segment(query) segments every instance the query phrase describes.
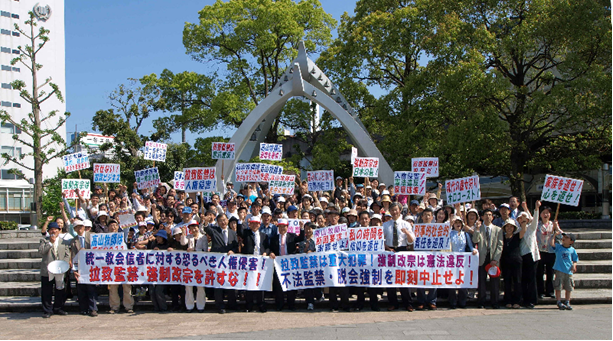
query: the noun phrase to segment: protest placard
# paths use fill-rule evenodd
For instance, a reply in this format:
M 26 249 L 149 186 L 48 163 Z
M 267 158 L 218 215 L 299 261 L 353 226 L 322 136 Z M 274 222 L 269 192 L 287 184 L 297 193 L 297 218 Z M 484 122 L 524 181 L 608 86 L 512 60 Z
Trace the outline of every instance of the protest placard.
M 380 252 L 342 252 L 334 252 L 299 254 L 283 256 L 277 256 L 274 260 L 274 264 L 279 281 L 284 291 L 313 288 L 336 287 L 368 287 L 377 288 L 400 287 L 409 288 L 413 287 L 426 288 L 477 288 L 479 256 L 461 252 Z
M 415 238 L 414 247 L 415 250 L 445 250 L 450 249 L 450 235 L 451 227 L 449 223 L 430 223 L 428 224 L 415 224 L 414 229 Z
M 251 290 L 272 291 L 273 261 L 267 257 L 248 255 L 228 255 L 224 253 L 163 251 L 159 250 L 96 251 L 92 250 L 82 250 L 77 254 L 81 284 L 144 284 L 183 285 L 242 290 Z
M 293 195 L 295 186 L 295 175 L 273 174 L 269 178 L 269 187 L 270 193 L 275 194 L 289 195 Z
M 468 177 L 450 180 L 447 180 L 445 184 L 447 200 L 448 205 L 453 205 L 457 203 L 461 203 L 480 200 L 481 198 L 480 185 L 479 180 L 479 176 L 475 175 L 475 176 Z
M 174 174 L 174 181 L 173 186 L 175 190 L 185 190 L 185 176 L 184 172 L 180 171 L 175 171 Z
M 135 175 L 135 180 L 137 184 L 139 190 L 146 188 L 153 188 L 157 187 L 160 183 L 160 179 L 158 169 L 157 167 L 156 167 L 146 169 L 134 171 Z
M 88 199 L 90 198 L 91 194 L 90 184 L 90 180 L 78 179 L 62 179 L 61 186 L 62 184 L 62 193 L 65 194 L 66 199 L 78 199 L 77 190 L 83 198 Z
M 103 164 L 95 163 L 93 168 L 94 172 L 94 183 L 120 183 L 120 164 Z
M 426 173 L 419 173 L 403 171 L 394 171 L 394 194 L 413 195 L 425 195 L 426 191 Z
M 412 158 L 412 171 L 415 172 L 425 173 L 427 178 L 433 178 L 439 176 L 439 161 L 438 157 L 431 157 L 427 158 Z
M 145 145 L 144 156 L 144 160 L 150 160 L 164 162 L 166 157 L 167 144 L 160 143 L 149 141 L 147 141 Z
M 260 181 L 260 168 L 262 164 L 256 163 L 237 163 L 235 166 L 235 182 L 256 182 Z
M 283 173 L 283 167 L 281 166 L 266 164 L 261 164 L 260 169 L 260 177 L 259 181 L 264 182 L 268 182 L 269 180 L 270 175 L 279 175 Z
M 185 177 L 185 192 L 190 193 L 202 191 L 214 191 L 216 188 L 216 167 L 197 167 L 195 168 L 184 168 L 183 170 Z
M 123 232 L 116 233 L 90 233 L 91 239 L 90 244 L 92 250 L 126 250 L 127 246 L 124 239 L 125 236 Z
M 205 192 L 201 192 L 202 197 L 204 202 L 207 203 L 211 201 L 213 195 L 216 194 L 220 196 L 221 199 L 221 194 L 220 192 L 210 191 L 203 191 Z
M 353 162 L 353 177 L 378 177 L 379 163 L 379 159 L 375 157 L 369 158 L 356 157 Z
M 383 227 L 379 226 L 375 226 L 369 227 L 348 228 L 348 251 L 365 251 L 372 252 L 385 251 Z
M 301 231 L 301 226 L 311 221 L 308 219 L 288 219 L 288 228 L 287 232 L 292 233 L 299 235 Z
M 134 215 L 131 211 L 127 211 L 125 212 L 118 212 L 117 216 L 119 220 L 119 226 L 123 229 L 129 228 L 132 227 L 137 226 L 137 223 L 135 219 Z
M 351 156 L 351 162 L 352 164 L 357 156 L 358 158 L 358 149 L 354 147 L 352 147 Z
M 84 152 L 78 152 L 72 154 L 64 155 L 63 158 L 64 167 L 67 174 L 68 173 L 84 169 L 88 169 L 90 166 L 88 154 Z
M 235 160 L 235 143 L 212 142 L 212 159 L 228 159 Z
M 283 153 L 282 148 L 282 144 L 276 144 L 260 143 L 260 152 L 259 156 L 260 160 L 266 160 L 281 161 L 282 159 Z
M 307 171 L 308 192 L 323 191 L 330 191 L 334 190 L 334 170 L 321 170 L 319 171 Z
M 348 245 L 347 236 L 347 224 L 340 224 L 331 226 L 319 228 L 313 231 L 313 237 L 316 242 L 316 252 L 331 251 L 336 251 L 346 249 Z
M 578 206 L 583 184 L 583 180 L 581 180 L 551 175 L 546 175 L 545 181 L 542 192 L 541 201 L 546 201 L 574 206 Z

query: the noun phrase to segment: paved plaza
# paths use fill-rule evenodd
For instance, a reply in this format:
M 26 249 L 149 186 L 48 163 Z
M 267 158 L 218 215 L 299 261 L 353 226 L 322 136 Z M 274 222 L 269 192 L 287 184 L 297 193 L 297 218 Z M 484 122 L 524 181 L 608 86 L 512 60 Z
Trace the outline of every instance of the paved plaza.
M 573 311 L 560 311 L 551 306 L 540 306 L 533 310 L 481 309 L 451 310 L 445 309 L 408 313 L 404 311 L 347 313 L 311 312 L 232 313 L 221 315 L 211 312 L 201 314 L 137 312 L 133 314 L 121 314 L 111 315 L 104 313 L 95 318 L 72 314 L 68 316 L 53 316 L 49 319 L 41 319 L 41 312 L 17 313 L 0 313 L 0 339 L 239 339 L 245 340 L 260 339 L 611 339 L 613 335 L 611 319 L 612 309 L 610 304 L 596 305 L 577 305 Z

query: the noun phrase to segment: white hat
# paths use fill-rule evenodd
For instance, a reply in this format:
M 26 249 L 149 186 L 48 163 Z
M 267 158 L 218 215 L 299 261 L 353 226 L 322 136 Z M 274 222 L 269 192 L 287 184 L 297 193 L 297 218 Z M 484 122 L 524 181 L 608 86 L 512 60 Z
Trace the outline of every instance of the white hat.
M 281 198 L 280 196 L 277 200 L 277 202 L 286 202 L 285 198 L 281 196 Z
M 382 183 L 379 183 L 378 187 L 385 186 L 386 186 L 385 183 L 381 182 Z
M 107 217 L 109 216 L 107 212 L 105 211 L 99 211 L 96 218 L 98 218 L 102 216 L 107 216 Z
M 286 219 L 279 219 L 277 225 L 286 225 L 287 227 L 288 223 L 288 220 Z
M 83 226 L 87 227 L 91 227 L 93 226 L 91 220 L 87 220 L 89 219 L 83 221 Z
M 83 220 L 82 222 L 80 219 L 76 218 L 75 220 L 74 218 L 73 225 L 74 226 L 84 226 Z
M 371 218 L 371 220 L 373 219 L 377 219 L 382 220 L 382 218 L 380 214 L 373 214 Z
M 351 210 L 347 207 L 344 207 L 341 211 L 342 214 L 347 213 Z
M 172 235 L 174 236 L 178 234 L 181 234 L 182 233 L 182 229 L 179 227 L 175 227 L 172 231 Z
M 325 197 L 320 197 L 319 200 L 321 202 L 328 202 L 328 199 Z
M 261 221 L 260 217 L 258 216 L 251 216 L 249 219 L 249 223 L 256 222 L 256 223 L 260 223 Z
M 384 195 L 390 195 L 390 192 L 387 190 L 383 190 L 381 193 L 382 197 Z
M 364 188 L 368 189 L 372 189 L 372 186 L 370 185 L 368 185 Z
M 404 218 L 404 220 L 408 221 L 409 220 L 414 221 L 414 219 L 415 221 L 414 216 L 410 215 L 406 215 Z
M 272 215 L 271 212 L 270 208 L 268 206 L 264 206 L 261 211 L 262 216 L 264 214 Z

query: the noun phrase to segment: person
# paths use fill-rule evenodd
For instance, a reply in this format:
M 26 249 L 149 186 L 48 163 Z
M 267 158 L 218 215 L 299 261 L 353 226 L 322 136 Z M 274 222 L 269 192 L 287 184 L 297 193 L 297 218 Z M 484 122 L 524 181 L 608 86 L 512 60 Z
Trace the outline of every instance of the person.
M 541 299 L 546 296 L 555 298 L 553 286 L 553 266 L 555 262 L 555 253 L 549 246 L 549 239 L 554 233 L 553 223 L 550 219 L 551 215 L 551 208 L 545 205 L 540 212 L 540 221 L 536 232 L 538 245 L 541 259 L 537 266 L 537 270 L 536 281 L 538 294 Z M 546 280 L 544 280 L 544 276 L 546 276 Z
M 264 233 L 259 231 L 261 220 L 259 216 L 251 216 L 249 223 L 249 229 L 243 230 L 242 238 L 244 246 L 240 252 L 244 254 L 266 257 L 270 252 L 270 246 L 268 236 Z M 252 290 L 248 290 L 245 292 L 246 312 L 253 311 L 253 306 L 254 300 L 260 312 L 265 313 L 267 310 L 264 299 L 264 291 Z
M 536 234 L 538 224 L 538 220 L 533 218 L 529 213 L 526 202 L 522 202 L 523 212 L 520 213 L 516 219 L 520 226 L 520 234 L 521 240 L 520 247 L 522 259 L 522 276 L 521 280 L 522 284 L 523 303 L 527 308 L 532 309 L 537 302 L 536 271 L 540 258 Z M 539 213 L 539 209 L 541 202 L 537 200 L 535 205 L 534 216 L 538 217 Z
M 504 301 L 507 308 L 519 309 L 522 295 L 522 286 L 521 282 L 522 268 L 522 259 L 520 249 L 520 245 L 522 234 L 515 234 L 517 227 L 514 218 L 508 218 L 502 228 L 504 235 L 504 240 L 502 252 L 500 260 L 500 265 L 504 281 Z
M 216 216 L 217 226 L 210 226 L 205 227 L 206 234 L 211 237 L 211 245 L 210 252 L 225 253 L 229 255 L 236 253 L 238 253 L 238 239 L 235 231 L 228 228 L 228 217 L 224 214 L 220 214 Z M 228 308 L 234 310 L 236 309 L 236 291 L 228 289 L 216 288 L 214 290 L 215 304 L 219 314 L 226 314 L 226 306 L 224 302 L 224 296 L 228 296 Z
M 437 300 L 437 288 L 428 289 L 428 293 L 426 295 L 426 288 L 417 288 L 417 298 L 418 304 L 416 308 L 419 310 L 423 310 L 426 306 L 430 310 L 436 310 L 437 308 L 436 304 Z M 429 224 L 433 222 L 434 216 L 434 212 L 431 207 L 427 207 L 421 214 L 422 223 Z
M 459 216 L 452 216 L 450 222 L 452 229 L 450 232 L 450 236 L 451 252 L 469 252 L 475 255 L 479 252 L 477 250 L 473 245 L 470 235 L 466 231 L 466 226 Z M 456 307 L 462 308 L 466 308 L 468 293 L 468 289 L 464 288 L 458 289 L 449 289 L 449 299 L 450 309 L 456 309 Z
M 200 233 L 199 224 L 193 220 L 188 225 L 183 227 L 183 232 L 181 235 L 181 244 L 187 247 L 187 252 L 208 252 L 208 247 L 207 238 Z M 185 286 L 185 299 L 186 313 L 192 313 L 195 305 L 199 313 L 203 313 L 205 308 L 206 300 L 204 287 L 198 285 L 197 289 L 196 297 L 194 300 L 194 286 Z M 189 228 L 189 234 L 186 232 Z
M 270 240 L 277 234 L 278 234 L 277 226 L 272 223 L 272 212 L 271 212 L 269 207 L 265 206 L 263 208 L 260 216 L 262 223 L 260 228 L 259 231 L 265 233 L 268 237 L 269 241 Z
M 92 317 L 98 316 L 98 310 L 95 298 L 95 290 L 96 286 L 91 284 L 82 284 L 79 280 L 78 266 L 75 262 L 75 258 L 81 249 L 87 250 L 91 248 L 91 237 L 89 232 L 85 233 L 85 228 L 81 220 L 75 219 L 73 222 L 73 228 L 77 236 L 71 240 L 70 248 L 71 254 L 70 258 L 71 260 L 71 266 L 74 270 L 75 277 L 77 281 L 77 291 L 79 308 L 81 315 L 88 315 Z
M 313 230 L 317 226 L 313 223 L 310 222 L 304 225 L 304 240 L 298 243 L 298 248 L 297 253 L 309 253 L 316 252 L 316 243 L 313 237 Z M 314 305 L 315 297 L 317 289 L 313 288 L 304 289 L 305 300 L 307 304 L 307 310 L 311 311 L 314 310 Z
M 109 305 L 110 307 L 109 314 L 114 314 L 119 311 L 120 307 L 120 299 L 118 290 L 119 288 L 119 284 L 108 284 L 109 296 Z M 127 283 L 123 283 L 125 284 L 121 284 L 123 291 L 123 302 L 124 308 L 127 313 L 134 313 L 133 309 L 134 305 L 134 299 L 131 293 L 132 285 Z M 107 227 L 109 233 L 120 233 L 118 222 L 114 219 L 109 219 Z
M 502 203 L 504 204 L 501 204 L 498 211 L 500 215 L 500 217 L 495 218 L 493 222 L 494 225 L 498 226 L 502 226 L 510 216 L 509 217 L 510 210 L 510 206 L 506 203 Z
M 159 284 L 152 284 L 149 291 L 154 308 L 155 311 L 162 312 L 167 312 L 167 304 L 164 292 L 166 286 Z M 156 238 L 152 240 L 147 244 L 147 249 L 152 250 L 167 250 L 169 246 L 168 241 L 168 236 L 166 230 L 160 228 L 154 236 Z
M 49 237 L 40 239 L 38 251 L 42 258 L 40 267 L 41 285 L 41 300 L 43 311 L 43 318 L 49 318 L 52 314 L 63 315 L 68 315 L 64 310 L 65 299 L 64 274 L 51 274 L 47 268 L 48 264 L 56 260 L 61 260 L 66 262 L 70 262 L 70 244 L 59 238 L 60 228 L 56 222 L 50 222 L 47 229 Z M 56 298 L 52 305 L 52 297 Z
M 519 205 L 519 200 L 516 196 L 511 196 L 508 203 L 509 209 L 509 217 L 514 219 L 518 219 L 517 218 L 521 212 L 519 209 L 520 203 Z
M 554 223 L 555 234 L 550 237 L 550 246 L 554 249 L 555 255 L 555 263 L 553 267 L 555 274 L 554 285 L 557 305 L 560 310 L 573 310 L 572 306 L 570 304 L 571 294 L 574 289 L 574 282 L 572 276 L 576 271 L 578 261 L 579 261 L 577 252 L 572 245 L 575 243 L 575 235 L 571 233 L 564 233 L 559 227 L 556 220 Z M 557 243 L 555 236 L 559 235 L 562 235 L 562 243 Z M 563 303 L 561 300 L 561 290 L 565 289 L 565 299 Z
M 411 251 L 414 249 L 413 245 L 415 238 L 412 225 L 406 221 L 402 220 L 401 213 L 401 205 L 398 203 L 392 203 L 390 206 L 390 214 L 393 216 L 391 220 L 383 224 L 384 237 L 385 241 L 385 250 L 394 252 L 407 251 Z M 399 288 L 402 297 L 402 301 L 405 309 L 410 312 L 414 311 L 411 294 L 409 288 Z M 388 310 L 391 311 L 399 308 L 397 296 L 397 288 L 388 288 L 387 293 L 389 304 Z M 430 210 L 430 218 L 432 216 Z
M 349 211 L 348 209 L 347 217 L 348 223 L 349 221 L 348 227 L 355 227 L 359 225 L 358 221 L 358 215 L 356 210 L 354 209 L 350 209 Z
M 354 309 L 355 311 L 359 311 L 363 310 L 364 306 L 365 298 L 365 289 L 368 293 L 370 306 L 372 311 L 381 311 L 378 302 L 378 294 L 383 294 L 379 288 L 375 288 L 353 287 L 353 292 L 356 293 L 357 297 L 356 303 Z M 366 227 L 370 227 L 370 215 L 368 211 L 361 211 L 359 214 L 359 228 Z
M 472 243 L 478 244 L 479 262 L 478 295 L 479 296 L 478 305 L 481 309 L 484 307 L 486 299 L 487 273 L 486 266 L 498 266 L 502 252 L 503 244 L 503 234 L 501 228 L 493 224 L 493 212 L 489 209 L 483 210 L 483 224 L 479 221 L 476 222 L 474 233 L 472 235 Z M 500 308 L 498 304 L 500 277 L 490 277 L 490 301 L 494 309 Z
M 280 219 L 278 223 L 278 234 L 274 235 L 270 241 L 270 257 L 274 260 L 278 254 L 278 257 L 297 253 L 298 248 L 298 243 L 304 240 L 304 229 L 302 229 L 300 235 L 287 232 L 288 228 L 288 223 L 287 219 Z M 287 306 L 292 311 L 296 310 L 295 305 L 296 291 L 294 290 L 284 292 L 279 281 L 276 272 L 273 276 L 273 292 L 275 297 L 276 309 L 278 311 L 283 311 L 285 300 L 284 296 L 287 296 Z

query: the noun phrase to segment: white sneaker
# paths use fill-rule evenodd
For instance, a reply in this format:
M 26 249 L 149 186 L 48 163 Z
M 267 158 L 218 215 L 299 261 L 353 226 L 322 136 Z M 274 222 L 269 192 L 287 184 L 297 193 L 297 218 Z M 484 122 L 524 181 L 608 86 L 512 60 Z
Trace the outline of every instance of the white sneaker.
M 307 307 L 307 310 L 314 310 L 314 305 L 311 303 L 309 303 Z

